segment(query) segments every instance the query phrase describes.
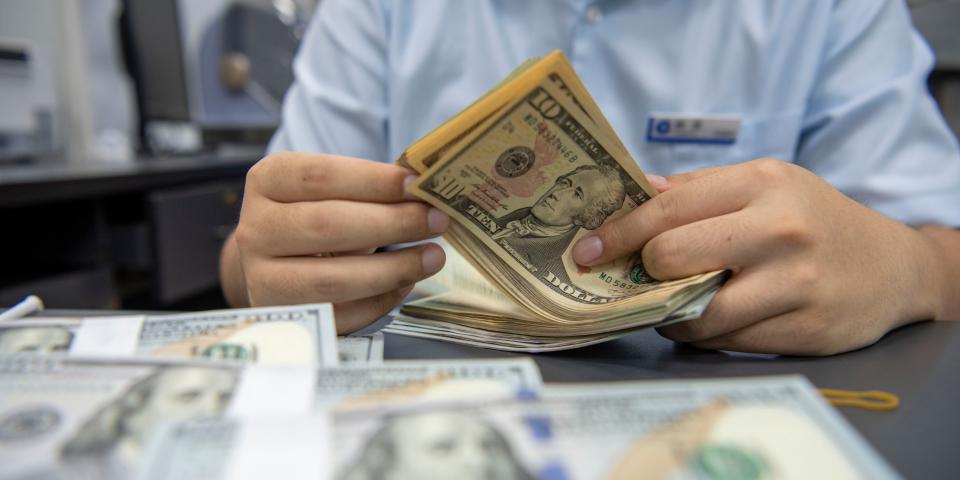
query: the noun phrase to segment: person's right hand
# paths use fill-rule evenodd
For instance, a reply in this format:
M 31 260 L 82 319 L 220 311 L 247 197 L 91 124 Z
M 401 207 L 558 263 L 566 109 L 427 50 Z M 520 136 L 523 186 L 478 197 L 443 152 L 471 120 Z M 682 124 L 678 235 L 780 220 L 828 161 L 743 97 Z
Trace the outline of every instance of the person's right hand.
M 338 333 L 343 334 L 360 329 L 384 315 L 409 293 L 415 283 L 439 271 L 445 262 L 443 250 L 435 244 L 426 244 L 388 252 L 371 253 L 378 247 L 430 238 L 443 233 L 449 224 L 448 216 L 403 192 L 414 173 L 401 167 L 360 159 L 319 154 L 283 152 L 269 155 L 252 167 L 248 173 L 239 224 L 233 236 L 240 268 L 234 270 L 243 280 L 232 282 L 244 288 L 249 306 L 334 302 Z M 229 279 L 224 279 L 225 291 L 230 298 L 227 286 Z M 223 262 L 230 257 L 225 249 Z

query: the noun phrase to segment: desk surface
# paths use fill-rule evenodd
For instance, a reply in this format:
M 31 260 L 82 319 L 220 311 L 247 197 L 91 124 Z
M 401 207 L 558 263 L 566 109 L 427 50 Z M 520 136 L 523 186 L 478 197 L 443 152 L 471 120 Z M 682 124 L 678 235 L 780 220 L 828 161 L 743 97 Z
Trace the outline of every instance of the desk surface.
M 69 201 L 144 190 L 226 177 L 241 177 L 261 156 L 259 151 L 207 154 L 189 157 L 151 158 L 125 163 L 92 162 L 79 164 L 59 162 L 20 166 L 0 166 L 0 207 L 5 208 L 69 200 Z
M 855 428 L 906 478 L 956 478 L 960 448 L 960 322 L 926 322 L 896 330 L 871 347 L 850 353 L 822 358 L 805 358 L 739 354 L 701 350 L 677 344 L 661 337 L 653 331 L 641 331 L 607 343 L 565 352 L 533 355 L 546 382 L 605 381 L 680 378 L 699 378 L 802 373 L 818 387 L 857 390 L 885 390 L 900 396 L 902 406 L 894 412 L 879 412 L 848 408 L 839 409 Z M 441 342 L 386 334 L 385 359 L 489 357 L 509 356 L 513 354 Z

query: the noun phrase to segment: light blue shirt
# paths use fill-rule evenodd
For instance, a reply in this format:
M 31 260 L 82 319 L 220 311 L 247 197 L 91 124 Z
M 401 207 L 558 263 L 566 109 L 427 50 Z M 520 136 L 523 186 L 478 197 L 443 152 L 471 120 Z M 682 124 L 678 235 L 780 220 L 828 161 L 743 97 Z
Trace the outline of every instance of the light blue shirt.
M 322 0 L 295 62 L 295 81 L 284 101 L 282 126 L 271 143 L 271 150 L 314 151 L 392 162 L 405 147 L 479 97 L 525 59 L 562 49 L 643 170 L 663 175 L 771 156 L 809 168 L 852 198 L 905 223 L 960 226 L 960 151 L 924 83 L 934 61 L 929 48 L 913 29 L 904 2 L 896 0 L 724 0 L 617 1 L 453 0 Z M 652 112 L 738 115 L 742 122 L 736 141 L 731 145 L 654 143 L 646 140 L 646 127 Z

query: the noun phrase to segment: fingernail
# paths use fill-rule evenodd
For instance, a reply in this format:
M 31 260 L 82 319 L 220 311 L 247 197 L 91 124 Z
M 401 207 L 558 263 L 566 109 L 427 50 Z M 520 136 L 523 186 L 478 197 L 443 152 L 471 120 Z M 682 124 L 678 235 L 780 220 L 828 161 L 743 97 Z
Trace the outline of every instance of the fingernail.
M 403 197 L 405 199 L 412 200 L 416 200 L 417 198 L 410 190 L 410 185 L 419 177 L 416 175 L 409 175 L 403 179 L 403 188 L 404 192 Z
M 651 174 L 646 174 L 647 180 L 655 187 L 659 190 L 669 187 L 669 181 L 664 177 L 659 175 Z
M 578 241 L 574 247 L 572 252 L 574 260 L 579 264 L 586 265 L 600 257 L 603 252 L 603 245 L 601 239 L 596 236 L 589 236 Z
M 427 219 L 428 227 L 431 232 L 435 234 L 440 234 L 445 232 L 449 226 L 450 220 L 449 216 L 435 208 L 431 208 L 428 210 Z
M 443 250 L 436 246 L 428 247 L 423 248 L 422 255 L 422 266 L 423 274 L 426 276 L 432 275 L 438 272 L 442 267 L 444 260 Z

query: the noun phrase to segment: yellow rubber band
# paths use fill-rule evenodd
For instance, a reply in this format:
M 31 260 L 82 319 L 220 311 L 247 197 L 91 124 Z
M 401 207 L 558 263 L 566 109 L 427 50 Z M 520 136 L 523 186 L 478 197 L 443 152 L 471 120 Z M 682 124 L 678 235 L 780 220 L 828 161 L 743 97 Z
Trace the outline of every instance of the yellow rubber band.
M 835 406 L 845 406 L 880 411 L 889 411 L 897 409 L 900 405 L 900 401 L 899 397 L 889 392 L 873 390 L 869 391 L 856 391 L 833 389 L 819 389 L 820 394 L 830 403 Z

